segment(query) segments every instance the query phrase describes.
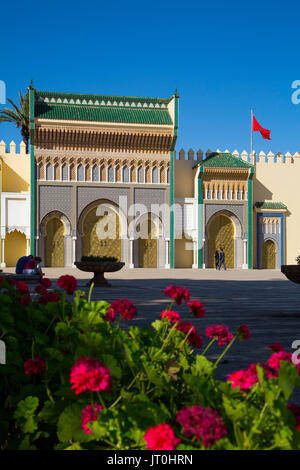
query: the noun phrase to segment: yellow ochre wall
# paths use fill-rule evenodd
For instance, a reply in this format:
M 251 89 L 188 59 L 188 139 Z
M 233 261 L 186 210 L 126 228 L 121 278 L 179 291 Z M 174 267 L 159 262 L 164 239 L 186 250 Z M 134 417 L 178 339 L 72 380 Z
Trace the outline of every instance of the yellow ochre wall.
M 255 172 L 253 184 L 253 203 L 264 201 L 268 201 L 281 202 L 287 206 L 286 221 L 286 230 L 285 234 L 286 240 L 285 244 L 286 248 L 285 255 L 285 264 L 296 264 L 295 258 L 300 254 L 300 186 L 299 182 L 300 168 L 300 155 L 293 158 L 287 156 L 284 164 L 283 158 L 278 158 L 276 163 L 273 158 L 268 157 L 268 163 L 263 157 L 255 165 Z
M 1 166 L 2 180 L 1 188 L 2 192 L 30 192 L 30 155 L 25 153 L 25 145 L 22 141 L 20 145 L 20 153 L 16 153 L 16 145 L 12 141 L 9 148 L 9 152 L 6 152 L 6 145 L 2 140 L 0 143 L 0 157 L 2 162 Z

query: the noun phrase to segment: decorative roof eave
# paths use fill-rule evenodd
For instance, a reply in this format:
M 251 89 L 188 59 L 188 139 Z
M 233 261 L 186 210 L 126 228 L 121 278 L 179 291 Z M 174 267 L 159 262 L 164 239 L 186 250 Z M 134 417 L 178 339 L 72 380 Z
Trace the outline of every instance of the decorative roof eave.
M 256 202 L 254 206 L 255 211 L 258 212 L 263 212 L 267 211 L 272 213 L 273 212 L 286 212 L 288 207 L 284 204 L 280 202 L 266 201 L 263 202 Z
M 105 102 L 102 104 L 111 106 L 115 102 L 117 106 L 126 106 L 126 103 L 139 103 L 149 104 L 153 103 L 167 106 L 172 99 L 173 99 L 174 95 L 168 98 L 139 97 L 129 96 L 103 95 L 85 94 L 71 93 L 55 92 L 39 91 L 35 91 L 35 97 L 43 102 L 46 98 L 50 98 L 54 100 L 53 103 L 60 99 L 65 99 L 68 104 L 71 101 L 79 101 L 80 105 L 84 100 L 88 102 L 83 104 L 89 104 L 89 100 L 93 103 L 98 102 L 97 104 L 101 105 L 101 102 Z

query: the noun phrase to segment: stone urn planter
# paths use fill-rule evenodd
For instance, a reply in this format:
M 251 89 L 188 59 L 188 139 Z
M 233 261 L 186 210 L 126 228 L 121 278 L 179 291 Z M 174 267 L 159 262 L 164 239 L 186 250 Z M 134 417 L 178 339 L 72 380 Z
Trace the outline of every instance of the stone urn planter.
M 295 283 L 300 284 L 300 265 L 282 265 L 281 268 L 281 272 L 291 281 Z
M 90 286 L 93 282 L 96 287 L 98 286 L 101 287 L 105 286 L 107 287 L 111 286 L 105 278 L 104 275 L 105 272 L 115 272 L 120 270 L 125 264 L 124 262 L 114 261 L 79 261 L 74 263 L 77 268 L 82 271 L 87 272 L 94 272 L 94 277 L 89 281 L 87 285 Z

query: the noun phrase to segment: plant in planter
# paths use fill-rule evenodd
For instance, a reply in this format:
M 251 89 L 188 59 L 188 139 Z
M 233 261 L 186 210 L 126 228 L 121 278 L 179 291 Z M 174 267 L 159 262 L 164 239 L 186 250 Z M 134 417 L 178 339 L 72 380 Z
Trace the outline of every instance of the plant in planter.
M 91 301 L 91 290 L 86 301 L 83 292 L 76 290 L 76 279 L 71 276 L 62 276 L 58 281 L 59 290 L 49 291 L 51 281 L 45 279 L 36 290 L 37 297 L 34 301 L 24 285 L 15 286 L 6 281 L 1 281 L 0 299 L 1 303 L 0 333 L 7 346 L 7 364 L 0 366 L 0 396 L 2 405 L 0 411 L 0 441 L 2 449 L 72 450 L 133 449 L 171 450 L 200 449 L 300 449 L 300 408 L 288 403 L 295 386 L 299 386 L 299 370 L 291 361 L 291 355 L 274 343 L 272 347 L 275 351 L 265 364 L 252 364 L 246 369 L 232 372 L 225 383 L 216 379 L 215 372 L 225 355 L 236 340 L 249 340 L 250 332 L 246 325 L 241 325 L 233 335 L 225 325 L 213 325 L 207 328 L 202 338 L 191 319 L 205 316 L 205 309 L 201 302 L 190 299 L 190 293 L 184 287 L 170 286 L 164 292 L 171 300 L 170 304 L 149 327 L 129 326 L 126 332 L 119 324 L 131 321 L 139 313 L 129 299 L 118 299 L 111 303 Z M 220 350 L 219 358 L 213 363 L 204 356 L 213 345 Z M 66 293 L 75 295 L 71 303 L 66 299 Z M 180 306 L 186 319 L 177 311 Z

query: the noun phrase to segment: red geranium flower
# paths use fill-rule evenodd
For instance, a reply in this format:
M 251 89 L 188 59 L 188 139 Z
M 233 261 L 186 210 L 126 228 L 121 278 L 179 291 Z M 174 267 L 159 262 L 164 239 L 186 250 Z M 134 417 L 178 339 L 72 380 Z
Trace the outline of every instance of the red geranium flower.
M 172 428 L 169 424 L 163 423 L 156 426 L 151 427 L 147 430 L 145 434 L 144 439 L 147 445 L 147 449 L 152 450 L 175 450 L 177 446 L 181 440 L 175 436 L 174 432 Z
M 164 296 L 168 296 L 175 300 L 178 305 L 182 304 L 182 300 L 187 301 L 185 302 L 189 301 L 191 293 L 186 288 L 178 286 L 171 285 L 164 289 Z
M 73 276 L 67 275 L 63 275 L 58 279 L 57 284 L 58 286 L 69 293 L 69 294 L 73 295 L 77 288 L 77 281 L 75 277 Z
M 27 284 L 26 283 L 22 281 L 18 281 L 16 285 L 16 290 L 21 294 L 27 294 L 29 293 L 29 289 Z
M 50 279 L 46 278 L 42 278 L 40 282 L 40 285 L 46 288 L 47 289 L 51 287 L 52 285 L 52 281 Z
M 205 335 L 206 336 L 210 338 L 214 338 L 215 337 L 218 341 L 219 346 L 223 346 L 232 341 L 233 337 L 233 336 L 229 331 L 229 330 L 226 326 L 222 325 L 214 325 L 206 328 Z
M 173 323 L 180 322 L 180 315 L 176 312 L 175 311 L 163 310 L 160 317 L 161 317 L 162 320 L 167 319 L 165 320 L 169 320 L 168 321 Z
M 39 294 L 43 294 L 43 293 L 47 292 L 47 288 L 43 286 L 40 283 L 39 285 L 35 287 L 35 292 Z
M 30 304 L 31 300 L 29 293 L 28 294 L 21 297 L 19 302 L 24 306 L 28 306 Z
M 122 317 L 124 320 L 128 320 L 133 319 L 135 315 L 136 317 L 137 311 L 137 309 L 136 309 L 131 301 L 127 299 L 119 299 L 112 302 L 111 307 L 111 308 L 115 313 L 119 313 Z
M 279 342 L 275 342 L 268 346 L 269 350 L 270 348 L 273 352 L 277 352 L 284 351 L 284 350 L 283 346 L 278 343 Z
M 116 317 L 115 313 L 113 309 L 109 308 L 107 311 L 106 315 L 104 317 L 105 320 L 112 323 L 114 322 Z
M 188 302 L 188 304 L 187 304 L 190 309 L 191 313 L 197 318 L 202 318 L 205 314 L 206 312 L 202 302 L 195 300 Z
M 197 439 L 201 439 L 204 447 L 209 447 L 223 437 L 227 435 L 227 431 L 224 423 L 221 417 L 215 409 L 196 405 L 189 407 L 183 407 L 177 414 L 177 420 L 183 427 L 184 433 L 186 437 L 196 436 Z
M 249 340 L 250 338 L 250 333 L 249 329 L 247 325 L 242 325 L 238 328 L 237 329 L 237 335 L 240 340 Z
M 88 357 L 80 357 L 75 363 L 71 370 L 70 379 L 72 386 L 71 388 L 74 390 L 75 394 L 79 394 L 88 391 L 95 391 L 99 392 L 102 391 L 106 392 L 110 391 L 111 387 L 111 380 L 110 371 L 107 367 L 103 365 L 101 361 Z
M 293 414 L 296 421 L 295 427 L 297 431 L 300 431 L 300 407 L 294 404 L 288 404 L 288 408 L 292 413 Z
M 240 387 L 240 390 L 249 390 L 254 384 L 258 382 L 257 365 L 256 363 L 252 363 L 248 368 L 236 371 L 228 375 L 228 381 L 233 383 L 231 388 Z M 258 363 L 264 370 L 268 379 L 274 377 L 278 374 L 269 367 L 262 363 Z
M 96 403 L 97 404 L 89 405 L 86 408 L 82 410 L 82 427 L 86 434 L 92 434 L 92 430 L 87 426 L 87 424 L 92 422 L 97 421 L 97 418 L 100 412 L 103 408 L 103 407 Z
M 58 302 L 60 299 L 59 295 L 55 292 L 50 292 L 44 291 L 40 297 L 39 298 L 37 302 L 45 305 L 50 302 Z
M 24 363 L 24 367 L 25 373 L 29 376 L 33 376 L 41 374 L 44 374 L 46 370 L 46 363 L 44 359 L 38 356 L 37 356 L 33 359 L 29 359 Z
M 8 278 L 7 280 L 9 284 L 11 284 L 13 286 L 17 285 L 16 284 L 15 280 L 11 278 Z
M 176 329 L 183 332 L 186 335 L 188 335 L 188 343 L 194 347 L 200 349 L 202 346 L 203 342 L 202 337 L 198 334 L 196 326 L 192 324 L 194 323 L 182 321 L 177 325 Z

